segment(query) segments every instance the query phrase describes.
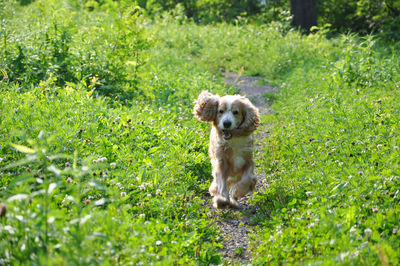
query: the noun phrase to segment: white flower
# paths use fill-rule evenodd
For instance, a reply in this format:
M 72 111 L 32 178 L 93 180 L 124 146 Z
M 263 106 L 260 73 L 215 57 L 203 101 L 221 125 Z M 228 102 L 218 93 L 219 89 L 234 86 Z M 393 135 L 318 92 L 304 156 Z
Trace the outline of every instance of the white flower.
M 146 189 L 146 185 L 144 184 L 143 184 L 139 186 L 140 190 L 143 191 Z
M 98 162 L 100 161 L 96 160 L 91 161 L 94 163 L 92 164 L 95 164 L 100 163 Z
M 153 196 L 151 194 L 147 194 L 147 197 L 150 198 Z
M 305 192 L 308 197 L 311 197 L 313 193 L 312 191 L 309 191 Z
M 145 217 L 145 214 L 143 213 L 138 216 L 142 219 L 146 218 Z
M 276 241 L 275 237 L 272 235 L 271 235 L 269 239 L 270 242 L 272 242 Z
M 397 234 L 398 230 L 397 226 L 396 228 L 393 228 L 392 231 L 393 234 Z
M 372 234 L 372 230 L 368 228 L 367 227 L 364 231 L 365 236 L 369 238 Z
M 116 167 L 116 163 L 114 162 L 112 163 L 110 163 L 110 165 L 111 169 L 115 169 Z
M 159 189 L 156 190 L 156 195 L 161 195 L 161 190 Z
M 173 244 L 177 244 L 177 241 L 173 240 L 170 242 Z
M 158 240 L 157 242 L 156 240 L 156 245 L 158 246 L 162 244 L 162 241 Z
M 354 226 L 352 227 L 351 228 L 349 231 L 351 235 L 352 234 L 356 233 L 356 231 L 357 231 L 355 227 Z
M 124 197 L 128 194 L 125 192 L 121 192 L 120 195 L 122 197 Z

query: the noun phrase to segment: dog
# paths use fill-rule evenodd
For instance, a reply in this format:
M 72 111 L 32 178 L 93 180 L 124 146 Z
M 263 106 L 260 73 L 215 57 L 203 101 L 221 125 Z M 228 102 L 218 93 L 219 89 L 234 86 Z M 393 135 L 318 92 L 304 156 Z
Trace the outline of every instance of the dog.
M 229 207 L 240 208 L 237 200 L 255 189 L 256 179 L 253 174 L 254 167 L 253 154 L 253 141 L 254 137 L 253 133 L 259 125 L 260 121 L 258 109 L 246 97 L 238 95 L 229 95 L 221 97 L 204 90 L 199 96 L 194 107 L 194 115 L 199 121 L 212 123 L 212 127 L 210 135 L 209 154 L 212 166 L 213 181 L 209 189 L 210 194 L 213 198 L 213 207 L 220 209 Z

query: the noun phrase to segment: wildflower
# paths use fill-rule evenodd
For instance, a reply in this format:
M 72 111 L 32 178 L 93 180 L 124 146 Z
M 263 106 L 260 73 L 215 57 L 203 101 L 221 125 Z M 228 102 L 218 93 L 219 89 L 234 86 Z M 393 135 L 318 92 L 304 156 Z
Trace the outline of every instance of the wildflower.
M 102 157 L 98 159 L 100 162 L 104 163 L 108 160 L 107 159 L 106 157 Z
M 373 207 L 372 210 L 373 214 L 374 213 L 378 212 L 378 207 Z
M 115 169 L 116 167 L 116 163 L 114 162 L 112 163 L 110 163 L 110 165 L 111 169 Z
M 135 130 L 135 127 L 133 126 L 130 128 L 133 130 Z
M 171 244 L 177 244 L 177 241 L 173 240 L 172 239 Z
M 96 160 L 91 161 L 94 163 L 92 164 L 95 164 L 100 163 L 98 162 L 100 161 Z
M 283 129 L 285 129 L 287 127 L 283 125 L 282 128 Z
M 66 167 L 69 167 L 70 166 L 70 162 L 68 160 L 65 164 Z
M 129 159 L 129 162 L 131 162 L 131 164 L 133 160 L 131 156 Z
M 398 146 L 394 146 L 394 150 L 398 150 L 400 148 Z
M 124 197 L 128 194 L 125 192 L 121 192 L 120 195 L 122 197 Z
M 14 111 L 16 114 L 18 112 L 18 108 L 15 108 Z
M 87 199 L 86 198 L 85 205 L 87 205 L 91 202 L 89 201 L 91 200 Z
M 156 190 L 156 195 L 161 195 L 161 190 L 159 189 Z
M 151 194 L 147 194 L 147 197 L 150 198 L 153 196 Z
M 72 181 L 71 177 L 68 177 L 66 181 L 69 183 L 73 182 Z
M 269 239 L 270 242 L 272 242 L 276 241 L 275 237 L 272 235 L 271 235 Z
M 360 175 L 363 175 L 363 171 L 358 171 L 359 176 Z
M 311 98 L 310 101 L 312 104 L 314 102 L 314 98 Z
M 145 214 L 143 213 L 138 216 L 142 219 L 146 218 L 145 217 Z
M 338 165 L 341 166 L 343 165 L 343 162 L 339 162 Z
M 72 183 L 75 185 L 78 183 L 75 181 Z
M 396 228 L 393 228 L 392 231 L 393 234 L 397 234 L 398 230 L 397 226 Z
M 5 216 L 7 212 L 7 208 L 5 204 L 3 203 L 2 202 L 0 209 L 0 218 L 1 218 Z
M 308 197 L 311 197 L 313 193 L 312 191 L 307 191 L 306 194 Z
M 368 238 L 372 235 L 372 230 L 368 228 L 367 227 L 364 231 L 365 236 Z
M 146 189 L 146 186 L 143 184 L 139 186 L 140 190 L 143 191 Z
M 352 227 L 351 228 L 349 231 L 351 235 L 352 234 L 356 233 L 356 231 L 357 231 L 355 227 L 354 226 Z

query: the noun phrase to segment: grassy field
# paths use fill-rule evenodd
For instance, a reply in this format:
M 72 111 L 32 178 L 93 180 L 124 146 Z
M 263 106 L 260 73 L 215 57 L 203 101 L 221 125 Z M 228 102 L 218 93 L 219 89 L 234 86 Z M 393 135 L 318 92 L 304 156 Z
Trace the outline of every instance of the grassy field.
M 400 57 L 398 44 L 387 44 L 372 36 L 361 38 L 351 34 L 327 39 L 324 30 L 306 37 L 280 23 L 259 26 L 242 23 L 199 26 L 189 21 L 178 11 L 154 20 L 147 19 L 137 7 L 120 5 L 110 2 L 90 11 L 82 2 L 41 0 L 23 7 L 7 0 L 0 3 L 0 17 L 4 18 L 0 30 L 0 176 L 0 202 L 0 264 L 209 264 L 224 263 L 218 250 L 223 240 L 214 223 L 227 214 L 208 208 L 207 190 L 211 180 L 211 168 L 207 153 L 209 126 L 194 120 L 192 113 L 193 102 L 202 89 L 222 94 L 237 92 L 224 83 L 220 69 L 265 77 L 278 89 L 273 102 L 274 112 L 261 120 L 272 125 L 271 133 L 264 145 L 265 153 L 257 160 L 269 184 L 266 190 L 257 192 L 251 200 L 261 208 L 252 218 L 255 228 L 251 238 L 253 264 L 271 263 L 340 264 L 370 264 L 395 265 L 400 263 L 400 239 L 399 235 L 400 145 Z

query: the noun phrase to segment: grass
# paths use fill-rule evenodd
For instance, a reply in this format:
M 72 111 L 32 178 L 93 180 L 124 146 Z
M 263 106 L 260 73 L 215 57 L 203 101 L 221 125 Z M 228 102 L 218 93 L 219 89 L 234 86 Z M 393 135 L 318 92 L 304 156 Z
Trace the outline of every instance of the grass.
M 193 101 L 201 90 L 208 90 L 222 94 L 236 92 L 224 84 L 219 69 L 263 76 L 279 89 L 277 94 L 263 96 L 273 103 L 274 113 L 261 118 L 273 127 L 258 162 L 266 175 L 269 187 L 253 196 L 253 203 L 260 205 L 260 211 L 251 220 L 259 226 L 251 237 L 252 257 L 255 263 L 356 264 L 398 264 L 400 251 L 398 231 L 399 223 L 399 114 L 400 58 L 395 46 L 385 45 L 373 36 L 363 39 L 350 35 L 327 39 L 323 32 L 304 36 L 277 23 L 262 26 L 221 24 L 202 26 L 167 15 L 151 22 L 133 6 L 117 6 L 111 1 L 89 13 L 81 1 L 43 1 L 21 7 L 10 1 L 4 1 L 1 15 L 6 18 L 0 29 L 1 51 L 0 158 L 2 213 L 0 219 L 0 261 L 5 264 L 29 263 L 52 264 L 74 263 L 79 264 L 215 264 L 223 262 L 217 250 L 222 241 L 213 220 L 223 218 L 225 214 L 213 211 L 206 206 L 211 167 L 207 156 L 208 126 L 194 121 L 192 113 Z

